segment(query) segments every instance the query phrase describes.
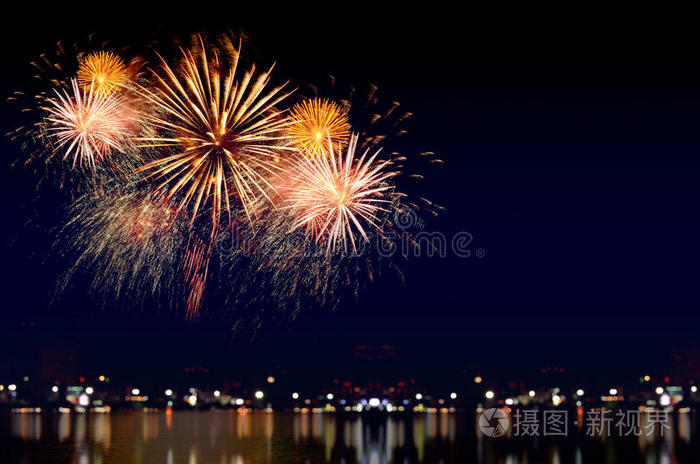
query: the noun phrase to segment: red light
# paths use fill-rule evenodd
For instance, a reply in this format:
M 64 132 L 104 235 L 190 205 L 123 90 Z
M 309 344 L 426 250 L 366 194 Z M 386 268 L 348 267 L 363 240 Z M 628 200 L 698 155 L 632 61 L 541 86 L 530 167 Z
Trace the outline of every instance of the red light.
M 668 383 L 669 381 L 670 383 L 670 379 L 667 375 L 665 378 L 664 376 L 664 382 Z
M 81 376 L 80 378 L 79 376 L 79 381 L 80 383 L 84 383 L 85 382 L 85 378 Z

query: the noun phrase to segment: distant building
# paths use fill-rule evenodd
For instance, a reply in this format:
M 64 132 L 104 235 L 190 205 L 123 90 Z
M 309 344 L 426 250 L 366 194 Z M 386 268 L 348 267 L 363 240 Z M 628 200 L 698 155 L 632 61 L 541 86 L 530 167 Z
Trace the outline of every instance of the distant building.
M 39 376 L 40 380 L 50 382 L 58 381 L 64 384 L 72 384 L 76 382 L 79 374 L 78 359 L 78 351 L 76 343 L 72 341 L 54 341 L 50 342 L 45 342 L 40 345 L 40 351 L 39 355 L 40 359 Z

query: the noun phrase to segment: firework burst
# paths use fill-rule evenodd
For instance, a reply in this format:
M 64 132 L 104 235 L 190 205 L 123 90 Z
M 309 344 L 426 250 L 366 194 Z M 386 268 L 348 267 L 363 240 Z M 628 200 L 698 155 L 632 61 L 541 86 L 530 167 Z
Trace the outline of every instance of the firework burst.
M 327 153 L 300 157 L 297 164 L 292 168 L 290 188 L 285 190 L 285 200 L 287 205 L 295 214 L 291 230 L 303 228 L 314 237 L 316 241 L 325 241 L 329 250 L 335 250 L 336 246 L 341 245 L 345 251 L 350 247 L 355 251 L 359 236 L 368 241 L 367 228 L 371 227 L 380 230 L 378 213 L 388 212 L 387 205 L 393 202 L 389 197 L 394 188 L 386 182 L 395 174 L 387 170 L 390 163 L 385 161 L 375 163 L 379 150 L 369 157 L 367 150 L 358 160 L 354 160 L 358 136 L 353 136 L 350 140 L 345 155 L 334 150 L 330 141 L 326 147 Z
M 277 172 L 279 159 L 285 151 L 293 148 L 283 146 L 287 138 L 283 133 L 289 122 L 275 106 L 290 94 L 283 91 L 285 84 L 266 91 L 272 69 L 255 77 L 255 65 L 237 81 L 238 52 L 227 67 L 214 52 L 210 58 L 202 45 L 202 52 L 195 54 L 191 51 L 182 50 L 184 60 L 179 71 L 175 71 L 161 58 L 163 75 L 154 74 L 158 84 L 157 90 L 141 89 L 146 99 L 156 107 L 159 113 L 148 118 L 148 122 L 159 134 L 139 139 L 143 146 L 165 148 L 174 153 L 145 164 L 140 170 L 148 173 L 148 178 L 159 182 L 158 189 L 167 189 L 169 198 L 180 194 L 179 208 L 191 205 L 193 221 L 202 206 L 210 200 L 213 229 L 217 227 L 222 209 L 231 215 L 230 196 L 235 192 L 247 216 L 251 218 L 254 203 L 260 195 L 269 199 L 268 192 L 270 185 L 266 177 Z
M 118 56 L 111 52 L 99 51 L 90 54 L 81 59 L 77 75 L 78 82 L 84 89 L 94 85 L 94 90 L 96 94 L 110 93 L 118 89 L 124 85 L 127 75 L 127 70 L 123 60 Z
M 46 100 L 46 111 L 45 124 L 47 132 L 55 144 L 54 151 L 62 151 L 65 147 L 64 160 L 73 156 L 73 166 L 86 164 L 94 170 L 96 163 L 120 147 L 120 140 L 126 137 L 127 121 L 122 112 L 123 99 L 117 95 L 105 93 L 97 94 L 92 85 L 82 91 L 74 78 L 71 82 L 72 92 L 55 90 L 55 96 Z
M 345 145 L 350 134 L 350 127 L 347 114 L 338 104 L 324 99 L 314 98 L 305 100 L 293 106 L 289 117 L 292 122 L 288 130 L 292 143 L 306 153 L 324 153 L 329 139 L 334 146 Z

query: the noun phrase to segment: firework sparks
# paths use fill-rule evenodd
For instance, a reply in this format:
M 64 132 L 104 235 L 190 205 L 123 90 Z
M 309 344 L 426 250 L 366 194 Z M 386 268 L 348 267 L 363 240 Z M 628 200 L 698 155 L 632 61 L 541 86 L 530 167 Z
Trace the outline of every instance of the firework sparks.
M 118 89 L 124 84 L 127 74 L 126 66 L 120 57 L 110 52 L 100 51 L 89 54 L 81 60 L 77 74 L 77 80 L 83 89 L 93 86 L 96 94 L 110 93 Z
M 350 132 L 347 113 L 337 104 L 328 100 L 316 98 L 305 100 L 293 106 L 290 112 L 290 118 L 292 124 L 288 130 L 294 144 L 306 153 L 324 153 L 328 138 L 334 146 L 347 143 Z
M 379 151 L 369 157 L 367 151 L 356 161 L 355 152 L 358 138 L 354 135 L 350 140 L 345 156 L 333 150 L 333 146 L 329 143 L 326 149 L 329 153 L 315 156 L 301 156 L 292 173 L 293 179 L 285 197 L 288 207 L 294 211 L 296 216 L 293 222 L 292 230 L 304 227 L 317 241 L 325 240 L 329 250 L 333 250 L 341 243 L 345 251 L 349 246 L 356 251 L 357 233 L 365 240 L 369 240 L 366 229 L 368 226 L 380 229 L 378 213 L 389 211 L 385 207 L 392 201 L 386 197 L 394 190 L 386 181 L 395 174 L 386 170 L 389 162 L 385 161 L 374 163 Z
M 250 218 L 253 204 L 260 195 L 269 199 L 267 175 L 277 172 L 279 160 L 283 151 L 293 149 L 282 145 L 287 138 L 283 133 L 289 123 L 275 106 L 290 94 L 283 91 L 286 83 L 266 92 L 272 68 L 256 77 L 254 65 L 240 80 L 236 80 L 238 52 L 229 66 L 224 66 L 215 54 L 209 58 L 203 46 L 199 55 L 183 50 L 184 61 L 179 75 L 161 58 L 164 76 L 155 75 L 160 88 L 155 91 L 141 89 L 146 98 L 159 109 L 160 115 L 150 117 L 148 122 L 161 134 L 140 139 L 144 146 L 169 148 L 176 152 L 146 164 L 140 170 L 148 172 L 148 177 L 161 182 L 157 189 L 168 189 L 168 198 L 181 193 L 180 209 L 191 203 L 193 219 L 202 206 L 211 199 L 213 230 L 217 227 L 222 209 L 230 215 L 231 210 L 229 194 L 235 192 L 246 214 Z
M 92 85 L 82 91 L 74 78 L 71 82 L 72 94 L 68 91 L 55 91 L 56 96 L 46 99 L 46 109 L 47 115 L 45 119 L 48 134 L 56 143 L 55 150 L 58 151 L 67 146 L 64 156 L 64 160 L 73 155 L 73 168 L 77 163 L 81 165 L 86 164 L 94 169 L 96 163 L 120 147 L 119 142 L 126 134 L 127 121 L 122 112 L 123 99 L 117 95 L 105 93 L 99 94 L 95 92 Z

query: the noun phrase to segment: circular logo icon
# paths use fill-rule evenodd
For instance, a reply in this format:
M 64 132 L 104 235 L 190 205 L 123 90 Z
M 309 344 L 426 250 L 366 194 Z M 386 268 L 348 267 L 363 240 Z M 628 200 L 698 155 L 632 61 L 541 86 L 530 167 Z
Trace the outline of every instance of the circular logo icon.
M 482 433 L 489 437 L 499 437 L 505 434 L 509 426 L 509 420 L 504 410 L 496 408 L 491 408 L 482 412 L 479 418 L 479 426 Z

